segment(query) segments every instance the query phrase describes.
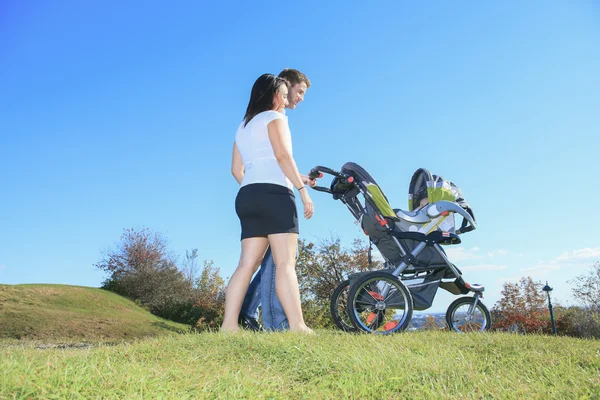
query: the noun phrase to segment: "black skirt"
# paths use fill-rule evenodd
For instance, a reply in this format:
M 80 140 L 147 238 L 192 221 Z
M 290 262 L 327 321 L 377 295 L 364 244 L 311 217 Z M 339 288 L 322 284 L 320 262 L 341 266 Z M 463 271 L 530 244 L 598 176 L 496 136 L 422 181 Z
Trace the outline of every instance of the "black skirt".
M 293 191 L 287 187 L 278 184 L 262 183 L 254 183 L 243 186 L 239 191 L 236 197 L 235 204 L 236 212 L 240 220 L 241 226 L 241 239 L 256 237 L 265 237 L 270 234 L 287 233 L 299 233 L 298 222 L 298 215 Z

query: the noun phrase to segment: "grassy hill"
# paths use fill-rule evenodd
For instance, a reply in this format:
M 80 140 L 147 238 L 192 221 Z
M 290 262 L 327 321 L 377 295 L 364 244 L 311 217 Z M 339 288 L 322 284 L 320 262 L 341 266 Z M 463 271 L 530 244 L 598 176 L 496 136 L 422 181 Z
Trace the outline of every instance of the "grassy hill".
M 176 335 L 85 349 L 39 350 L 31 346 L 10 346 L 0 349 L 0 398 L 135 398 L 312 399 L 547 399 L 600 399 L 600 341 L 562 337 L 489 333 L 460 334 L 452 332 L 423 331 L 407 332 L 386 337 L 343 333 L 338 331 L 318 331 L 313 337 L 288 333 L 211 333 Z
M 95 288 L 64 285 L 38 284 L 23 284 L 21 285 L 0 285 L 0 338 L 25 339 L 48 341 L 82 340 L 89 341 L 110 341 L 152 336 L 175 332 L 186 332 L 187 326 L 164 320 L 151 314 L 131 301 L 108 291 Z

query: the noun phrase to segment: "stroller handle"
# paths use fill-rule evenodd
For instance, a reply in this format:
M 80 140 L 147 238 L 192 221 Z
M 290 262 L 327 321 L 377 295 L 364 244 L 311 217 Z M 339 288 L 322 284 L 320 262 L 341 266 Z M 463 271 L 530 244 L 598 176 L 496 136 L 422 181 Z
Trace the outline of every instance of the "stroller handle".
M 330 174 L 343 180 L 344 183 L 354 183 L 354 177 L 340 172 L 327 167 L 321 166 L 317 166 L 312 168 L 308 175 L 309 179 L 314 180 L 312 179 L 322 178 L 324 173 Z M 312 189 L 319 191 L 325 192 L 330 194 L 333 192 L 329 189 L 321 186 L 316 186 Z
M 322 178 L 323 177 L 323 173 L 319 171 L 318 167 L 312 168 L 308 175 L 309 177 L 309 179 L 313 180 L 318 178 Z
M 345 183 L 354 183 L 354 177 L 350 175 L 346 174 L 340 172 L 327 167 L 321 166 L 317 166 L 312 169 L 308 175 L 310 179 L 315 179 L 323 177 L 323 173 L 327 173 L 336 177 L 343 179 Z

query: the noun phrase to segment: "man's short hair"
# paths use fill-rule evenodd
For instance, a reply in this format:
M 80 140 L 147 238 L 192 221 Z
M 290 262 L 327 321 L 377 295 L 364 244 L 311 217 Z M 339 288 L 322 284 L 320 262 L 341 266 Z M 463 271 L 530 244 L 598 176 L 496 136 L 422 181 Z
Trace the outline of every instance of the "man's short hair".
M 306 75 L 295 69 L 287 68 L 280 72 L 279 77 L 285 79 L 290 82 L 292 87 L 299 83 L 305 82 L 308 89 L 311 85 L 310 80 L 306 76 Z

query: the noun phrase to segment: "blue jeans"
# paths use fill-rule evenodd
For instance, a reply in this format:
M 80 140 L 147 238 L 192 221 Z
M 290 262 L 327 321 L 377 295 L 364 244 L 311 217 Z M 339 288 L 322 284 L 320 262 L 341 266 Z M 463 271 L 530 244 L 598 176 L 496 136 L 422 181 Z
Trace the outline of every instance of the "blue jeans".
M 270 247 L 269 247 L 264 257 L 262 264 L 250 284 L 242 306 L 241 313 L 252 318 L 258 319 L 258 307 L 262 306 L 262 320 L 264 329 L 268 331 L 279 330 L 289 330 L 289 324 L 282 306 L 277 296 L 275 286 L 275 278 L 276 270 Z

